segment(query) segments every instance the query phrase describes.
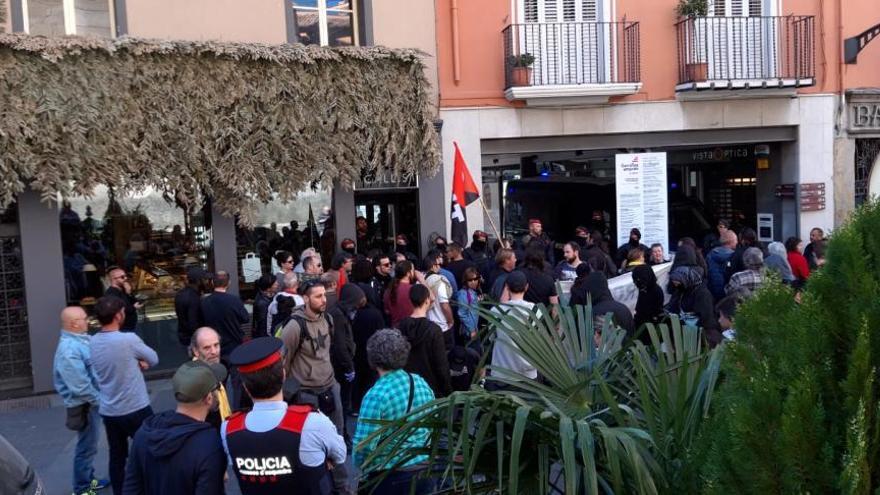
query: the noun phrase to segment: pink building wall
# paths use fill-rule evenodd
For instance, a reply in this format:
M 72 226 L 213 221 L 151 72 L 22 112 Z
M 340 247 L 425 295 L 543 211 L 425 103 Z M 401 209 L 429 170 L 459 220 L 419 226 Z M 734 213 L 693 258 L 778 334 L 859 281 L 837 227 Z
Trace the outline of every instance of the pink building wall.
M 441 107 L 502 105 L 519 106 L 504 99 L 504 68 L 502 30 L 516 17 L 511 11 L 513 3 L 508 0 L 437 0 L 437 37 Z M 781 4 L 779 15 L 815 15 L 815 42 L 816 86 L 800 89 L 800 93 L 838 93 L 848 88 L 880 86 L 880 40 L 874 41 L 861 53 L 857 65 L 841 65 L 843 39 L 855 35 L 880 22 L 880 2 L 873 0 L 830 0 L 822 3 L 811 0 L 783 0 Z M 673 10 L 678 0 L 615 0 L 615 20 L 639 21 L 642 87 L 639 93 L 611 101 L 660 101 L 674 99 L 678 73 L 675 24 L 678 20 Z M 459 81 L 454 81 L 453 50 L 453 2 L 458 6 Z
M 215 40 L 279 44 L 287 42 L 287 35 L 284 8 L 285 2 L 274 0 L 126 0 L 128 32 L 129 36 L 152 38 L 198 40 Z

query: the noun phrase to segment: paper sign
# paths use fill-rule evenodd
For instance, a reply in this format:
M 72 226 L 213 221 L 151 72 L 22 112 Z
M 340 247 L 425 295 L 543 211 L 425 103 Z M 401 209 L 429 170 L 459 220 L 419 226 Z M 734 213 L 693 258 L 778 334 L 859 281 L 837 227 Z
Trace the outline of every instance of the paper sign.
M 628 241 L 631 228 L 638 228 L 642 233 L 641 243 L 649 246 L 657 242 L 664 247 L 664 252 L 669 253 L 669 239 L 666 153 L 616 154 L 616 196 L 617 244 L 622 245 Z

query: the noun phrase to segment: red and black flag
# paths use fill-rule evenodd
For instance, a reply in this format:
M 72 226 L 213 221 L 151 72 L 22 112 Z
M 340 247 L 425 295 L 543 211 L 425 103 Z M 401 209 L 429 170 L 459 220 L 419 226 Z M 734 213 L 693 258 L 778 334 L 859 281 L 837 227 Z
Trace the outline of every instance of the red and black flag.
M 451 237 L 453 241 L 463 246 L 467 246 L 467 234 L 468 230 L 466 212 L 466 206 L 479 199 L 479 192 L 468 169 L 457 143 L 454 142 L 454 172 L 452 186 L 451 211 Z

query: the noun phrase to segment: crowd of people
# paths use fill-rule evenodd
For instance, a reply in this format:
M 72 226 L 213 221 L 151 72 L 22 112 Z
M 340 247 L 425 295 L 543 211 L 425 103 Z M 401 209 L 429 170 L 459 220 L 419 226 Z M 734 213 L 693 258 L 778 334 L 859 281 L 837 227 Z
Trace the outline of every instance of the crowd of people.
M 436 398 L 482 383 L 481 356 L 486 355 L 490 363 L 536 379 L 539 374 L 500 327 L 492 339 L 485 339 L 486 319 L 477 308 L 482 301 L 498 302 L 491 310 L 523 319 L 539 305 L 552 312 L 564 298 L 560 288 L 569 285 L 566 305 L 592 305 L 597 332 L 608 316 L 632 338 L 645 338 L 644 323 L 659 323 L 672 314 L 701 329 L 711 346 L 735 335 L 734 322 L 737 304 L 763 285 L 769 271 L 797 289 L 824 261 L 825 244 L 821 230 L 815 229 L 805 253 L 797 238 L 763 247 L 749 227 L 735 233 L 724 220 L 699 248 L 691 238 L 680 239 L 665 287 L 659 285 L 654 267 L 669 263 L 661 245 L 644 246 L 639 229 L 631 229 L 628 241 L 613 252 L 602 232 L 578 226 L 569 242 L 555 244 L 535 218 L 521 239 L 500 239 L 490 246 L 488 234 L 477 230 L 466 247 L 432 233 L 427 254 L 420 260 L 411 253 L 406 238 L 397 238 L 393 253 L 375 249 L 362 254 L 344 239 L 341 250 L 327 259 L 309 247 L 297 255 L 283 249 L 273 254 L 280 270 L 260 276 L 250 313 L 239 296 L 229 292 L 230 274 L 191 269 L 175 301 L 179 338 L 194 360 L 179 367 L 172 378 L 176 410 L 153 414 L 142 371 L 157 365 L 158 355 L 133 332 L 137 304 L 126 289 L 125 270 L 108 270 L 109 291 L 93 307 L 101 331 L 89 337 L 86 311 L 73 305 L 62 312 L 62 331 L 55 362 L 55 384 L 68 409 L 68 426 L 78 432 L 73 484 L 75 494 L 111 485 L 115 494 L 223 493 L 229 465 L 243 493 L 353 493 L 355 485 L 368 486 L 376 493 L 410 493 L 410 482 L 418 480 L 416 493 L 428 493 L 433 487 L 420 475 L 428 460 L 415 458 L 401 465 L 399 452 L 386 452 L 376 437 L 377 420 L 396 420 Z M 608 279 L 629 272 L 639 295 L 634 309 L 614 299 Z M 109 444 L 109 482 L 97 479 L 92 466 L 102 419 Z M 412 446 L 423 445 L 428 433 L 408 439 Z

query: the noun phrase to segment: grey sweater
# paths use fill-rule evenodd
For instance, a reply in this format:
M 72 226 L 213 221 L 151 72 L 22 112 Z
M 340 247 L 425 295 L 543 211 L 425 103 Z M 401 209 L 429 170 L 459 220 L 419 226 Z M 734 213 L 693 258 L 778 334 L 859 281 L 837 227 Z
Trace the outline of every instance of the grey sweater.
M 158 354 L 149 347 L 135 333 L 114 331 L 101 331 L 92 337 L 90 345 L 92 368 L 98 383 L 101 415 L 115 417 L 126 415 L 147 407 L 150 403 L 146 384 L 137 360 L 144 360 L 152 367 L 158 364 Z

